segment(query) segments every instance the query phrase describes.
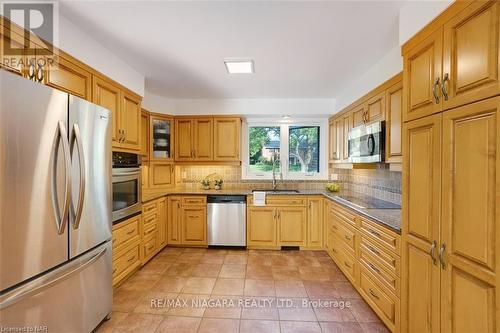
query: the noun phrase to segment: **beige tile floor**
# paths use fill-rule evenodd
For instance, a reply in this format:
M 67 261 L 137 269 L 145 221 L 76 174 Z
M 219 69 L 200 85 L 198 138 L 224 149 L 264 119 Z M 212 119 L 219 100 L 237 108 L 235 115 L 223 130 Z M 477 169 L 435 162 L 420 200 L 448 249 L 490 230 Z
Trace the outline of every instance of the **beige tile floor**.
M 117 333 L 216 332 L 220 333 L 245 332 L 259 333 L 276 332 L 288 333 L 309 332 L 389 332 L 347 280 L 335 264 L 324 251 L 273 251 L 255 250 L 243 251 L 231 250 L 175 248 L 167 247 L 115 291 L 112 319 L 102 324 L 95 332 L 102 333 Z M 317 300 L 345 302 L 346 307 L 303 306 L 310 301 L 317 304 Z M 152 307 L 152 302 L 161 305 Z M 167 299 L 175 303 L 167 304 Z

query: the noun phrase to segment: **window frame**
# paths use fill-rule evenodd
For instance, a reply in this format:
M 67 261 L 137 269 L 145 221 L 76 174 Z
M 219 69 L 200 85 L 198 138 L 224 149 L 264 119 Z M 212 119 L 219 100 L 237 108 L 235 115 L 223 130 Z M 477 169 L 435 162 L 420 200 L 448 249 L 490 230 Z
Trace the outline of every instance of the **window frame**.
M 242 134 L 242 180 L 272 180 L 272 172 L 267 172 L 257 173 L 249 171 L 249 127 L 280 127 L 280 164 L 283 176 L 283 180 L 309 180 L 324 181 L 328 180 L 328 119 L 318 118 L 300 118 L 291 120 L 254 118 L 256 119 L 248 119 L 243 123 Z M 307 173 L 297 172 L 290 173 L 289 168 L 289 126 L 312 126 L 319 127 L 320 134 L 319 137 L 319 163 L 320 171 Z M 280 180 L 280 173 L 275 177 Z

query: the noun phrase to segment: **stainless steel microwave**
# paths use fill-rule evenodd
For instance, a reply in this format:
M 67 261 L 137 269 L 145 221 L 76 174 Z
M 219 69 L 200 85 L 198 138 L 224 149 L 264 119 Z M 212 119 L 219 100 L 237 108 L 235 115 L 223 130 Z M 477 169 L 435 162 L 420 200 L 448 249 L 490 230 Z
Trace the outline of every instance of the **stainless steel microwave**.
M 385 145 L 385 122 L 381 121 L 366 125 L 359 126 L 351 130 L 348 135 L 348 161 L 351 163 L 371 163 L 384 161 Z

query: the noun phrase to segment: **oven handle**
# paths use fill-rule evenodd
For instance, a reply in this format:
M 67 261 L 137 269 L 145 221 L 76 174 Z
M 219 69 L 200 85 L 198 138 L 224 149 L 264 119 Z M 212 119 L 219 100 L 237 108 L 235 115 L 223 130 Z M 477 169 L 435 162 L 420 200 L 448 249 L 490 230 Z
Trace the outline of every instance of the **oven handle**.
M 140 170 L 136 170 L 138 171 L 131 171 L 121 172 L 117 173 L 119 172 L 114 172 L 113 175 L 116 176 L 123 176 L 136 175 L 140 174 Z
M 375 139 L 373 134 L 370 134 L 368 138 L 367 143 L 370 157 L 372 154 L 373 156 L 373 154 L 375 150 Z M 371 142 L 371 146 L 370 148 L 370 144 Z

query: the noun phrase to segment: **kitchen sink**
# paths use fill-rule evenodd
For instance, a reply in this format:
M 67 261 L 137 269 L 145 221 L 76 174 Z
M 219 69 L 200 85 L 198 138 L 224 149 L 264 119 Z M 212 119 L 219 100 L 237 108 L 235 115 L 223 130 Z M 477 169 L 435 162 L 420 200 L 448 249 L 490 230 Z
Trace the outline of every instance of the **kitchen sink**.
M 256 192 L 256 191 L 269 193 L 278 194 L 295 194 L 300 193 L 299 190 L 295 190 L 279 189 L 272 190 L 270 189 L 264 189 L 260 190 L 259 189 L 255 190 L 252 190 L 252 192 Z

